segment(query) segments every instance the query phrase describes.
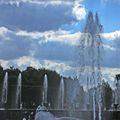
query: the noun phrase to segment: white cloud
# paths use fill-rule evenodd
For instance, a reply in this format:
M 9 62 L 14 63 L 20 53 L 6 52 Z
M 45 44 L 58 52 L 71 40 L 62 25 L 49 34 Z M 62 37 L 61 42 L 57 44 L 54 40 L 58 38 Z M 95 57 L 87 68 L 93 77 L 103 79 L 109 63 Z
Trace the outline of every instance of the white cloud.
M 68 63 L 57 61 L 43 60 L 39 60 L 29 56 L 24 56 L 17 59 L 11 60 L 4 60 L 0 59 L 0 63 L 4 68 L 5 69 L 13 65 L 14 65 L 15 69 L 16 67 L 22 70 L 26 69 L 26 67 L 30 66 L 35 68 L 37 69 L 42 68 L 49 69 L 55 71 L 64 76 L 68 76 L 75 77 L 76 75 L 76 68 L 71 66 L 70 63 Z M 114 83 L 115 75 L 120 73 L 120 68 L 112 68 L 102 67 L 102 79 L 104 79 L 104 80 L 109 82 L 111 86 L 114 86 Z
M 10 38 L 7 34 L 11 32 L 10 30 L 9 30 L 5 27 L 0 27 L 0 45 L 2 41 L 7 40 L 5 41 L 10 40 Z
M 5 59 L 13 59 L 19 56 L 29 54 L 29 52 L 31 45 L 31 41 L 29 40 L 23 39 L 25 38 L 20 38 L 15 35 L 16 32 L 8 29 L 9 28 L 4 27 L 0 27 L 0 58 Z
M 9 31 L 10 32 L 6 27 L 0 27 L 0 37 L 4 39 L 4 40 L 8 40 L 8 36 L 7 38 L 6 35 Z
M 12 4 L 10 5 L 16 4 L 18 7 L 20 3 L 25 3 L 38 4 L 48 5 L 49 4 L 53 4 L 57 5 L 65 3 L 63 4 L 70 4 L 74 1 L 64 0 L 0 0 L 0 4 Z
M 8 32 L 9 30 L 5 27 L 0 27 L 0 34 L 3 34 Z
M 112 76 L 110 77 L 114 79 L 112 79 L 113 82 L 116 74 L 120 74 L 120 68 L 110 68 L 104 67 L 106 68 L 102 68 L 103 74 L 110 74 Z
M 113 88 L 115 87 L 114 80 L 115 80 L 115 76 L 116 74 L 120 74 L 120 68 L 103 68 L 102 70 L 103 78 L 106 82 L 107 80 Z
M 119 51 L 120 49 L 119 47 L 120 43 L 120 30 L 116 31 L 108 33 L 104 33 L 103 32 L 102 37 L 104 44 L 104 48 L 114 51 Z
M 18 36 L 22 36 L 29 37 L 32 39 L 38 39 L 39 41 L 39 43 L 50 42 L 59 42 L 71 45 L 76 45 L 79 39 L 80 39 L 81 33 L 82 32 L 72 33 L 69 31 L 61 30 L 57 30 L 59 31 L 53 31 L 39 32 L 34 32 L 20 31 L 16 32 L 17 37 Z
M 11 60 L 6 60 L 0 59 L 0 62 L 1 64 L 5 69 L 13 65 L 14 66 L 20 68 L 21 70 L 26 68 L 28 66 L 32 66 L 36 68 L 40 68 L 41 67 L 39 61 L 31 57 L 27 56 L 24 56 L 17 59 Z
M 20 37 L 27 37 L 31 39 L 32 40 L 37 40 L 40 42 L 38 43 L 53 42 L 59 42 L 71 45 L 77 45 L 77 44 L 80 39 L 82 33 L 81 32 L 71 33 L 71 31 L 67 31 L 60 29 L 55 31 L 53 30 L 46 31 L 44 32 L 40 32 L 36 31 L 30 32 L 22 30 L 16 31 L 9 30 L 8 28 L 4 27 L 0 27 L 0 37 L 4 36 L 5 40 L 8 37 L 10 37 L 8 33 L 14 34 L 17 38 L 17 36 Z M 108 41 L 115 41 L 116 39 L 120 39 L 120 31 L 117 31 L 113 32 L 100 34 L 102 35 L 102 39 L 104 39 Z M 113 49 L 115 49 L 111 47 L 113 46 L 105 45 L 105 47 Z
M 58 72 L 58 73 L 63 75 L 66 76 L 70 76 L 74 73 L 72 72 L 76 72 L 74 70 L 74 68 L 73 68 L 67 63 L 62 62 L 58 61 L 43 60 L 39 60 L 29 56 L 24 56 L 17 59 L 11 60 L 6 60 L 0 59 L 0 63 L 4 68 L 4 69 L 8 68 L 13 65 L 16 69 L 16 67 L 22 70 L 26 69 L 26 67 L 30 66 L 36 68 L 36 69 L 43 68 L 52 70 Z
M 20 31 L 16 32 L 16 35 L 19 36 L 24 36 L 32 38 L 30 39 L 35 39 L 39 40 L 40 45 L 41 43 L 50 42 L 59 42 L 70 45 L 77 45 L 79 41 L 82 34 L 81 32 L 72 33 L 69 31 L 61 30 L 57 30 L 59 31 L 54 31 L 38 32 L 34 32 Z M 120 39 L 120 31 L 114 31 L 116 32 L 106 33 L 100 34 L 102 35 L 102 39 L 106 39 L 104 40 L 109 41 L 114 42 L 116 39 Z M 114 51 L 117 49 L 108 43 L 107 44 L 103 44 L 103 47 L 107 49 L 109 49 L 113 51 Z
M 84 1 L 82 0 L 0 0 L 0 4 L 6 4 L 15 5 L 19 7 L 20 3 L 27 3 L 39 5 L 43 5 L 46 6 L 51 4 L 54 5 L 58 5 L 63 4 L 68 5 L 72 5 L 76 2 L 82 3 Z
M 3 36 L 5 36 L 6 37 L 2 40 L 0 39 L 0 58 L 7 60 L 11 59 L 15 59 L 19 57 L 26 56 L 30 56 L 35 57 L 40 59 L 44 59 L 65 60 L 72 59 L 72 56 L 74 52 L 74 46 L 76 43 L 76 42 L 80 35 L 80 33 L 77 33 L 73 34 L 68 31 L 61 30 L 55 31 L 37 32 L 16 31 L 15 31 L 10 30 L 7 32 L 3 32 L 1 36 L 0 34 L 0 38 Z M 10 40 L 6 40 L 9 36 Z M 6 30 L 7 30 L 7 28 L 3 28 Z M 2 27 L 1 29 L 3 29 Z
M 1 17 L 0 22 L 1 20 L 1 25 L 4 26 L 8 27 L 10 29 L 18 30 L 20 29 L 30 31 L 36 31 L 34 30 L 40 31 L 57 30 L 61 28 L 62 26 L 67 25 L 75 24 L 80 20 L 84 19 L 86 12 L 84 7 L 81 2 L 74 2 L 74 0 L 57 0 L 59 1 L 53 0 L 49 0 L 46 2 L 42 0 L 43 1 L 35 0 L 36 1 L 32 0 L 0 0 L 0 11 Z M 34 1 L 41 3 L 39 4 L 31 4 L 30 1 L 33 2 Z M 14 4 L 16 3 L 18 7 L 17 7 L 14 5 L 8 5 L 11 4 L 9 3 Z M 21 14 L 21 12 L 23 17 L 24 15 L 24 20 L 22 20 Z M 20 2 L 22 1 L 23 3 Z M 7 7 L 4 7 L 5 6 Z
M 13 31 L 4 27 L 1 27 L 0 30 L 1 31 L 0 38 L 1 38 L 0 41 L 0 58 L 5 60 L 16 59 L 23 56 L 29 56 L 33 57 L 37 59 L 41 59 L 46 60 L 44 59 L 51 60 L 69 61 L 73 61 L 74 60 L 76 55 L 75 53 L 76 44 L 77 46 L 80 39 L 82 33 L 80 32 L 73 33 L 69 31 L 62 30 L 60 29 L 56 31 L 53 30 L 42 32 L 35 31 L 31 32 L 21 30 L 17 31 Z M 111 39 L 112 34 L 117 32 L 111 32 L 113 33 L 108 33 L 104 33 L 103 42 L 104 51 L 105 55 L 104 53 L 103 64 L 104 66 L 113 67 L 119 67 L 120 65 L 118 61 L 120 60 L 119 51 L 120 51 L 119 47 L 120 43 L 120 40 L 113 40 L 113 38 L 115 39 L 119 37 L 113 37 L 111 41 L 107 39 Z M 6 40 L 6 38 L 10 38 L 10 40 Z M 2 36 L 6 37 L 3 39 Z M 106 34 L 107 34 L 107 38 L 106 35 Z
M 110 50 L 115 51 L 116 51 L 116 48 L 111 46 L 111 45 L 104 44 L 103 47 Z
M 80 2 L 75 2 L 72 13 L 73 13 L 74 16 L 79 20 L 85 19 L 86 14 L 87 14 L 84 6 L 79 3 Z
M 103 33 L 102 36 L 104 39 L 111 40 L 115 40 L 119 38 L 120 40 L 120 30 L 119 30 L 117 31 L 116 31 L 108 33 Z

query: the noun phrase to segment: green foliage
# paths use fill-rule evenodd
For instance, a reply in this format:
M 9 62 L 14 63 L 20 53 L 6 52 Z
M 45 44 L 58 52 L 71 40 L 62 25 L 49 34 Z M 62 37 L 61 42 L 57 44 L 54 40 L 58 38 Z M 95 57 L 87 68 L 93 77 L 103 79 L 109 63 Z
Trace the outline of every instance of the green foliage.
M 111 108 L 112 100 L 112 89 L 109 84 L 108 82 L 103 82 L 102 86 L 103 92 L 103 102 L 106 109 L 110 109 Z
M 0 84 L 2 82 L 3 76 L 3 68 L 4 67 L 0 66 Z
M 0 87 L 2 87 L 3 80 L 4 78 L 5 72 L 8 72 L 8 97 L 9 103 L 8 107 L 11 107 L 12 105 L 13 96 L 15 96 L 16 87 L 17 85 L 17 81 L 19 73 L 23 74 L 22 75 L 22 102 L 24 103 L 24 107 L 28 108 L 32 106 L 33 103 L 40 104 L 42 101 L 42 91 L 44 75 L 47 74 L 48 78 L 48 85 L 49 83 L 48 92 L 49 92 L 48 99 L 51 103 L 53 103 L 52 99 L 56 100 L 55 99 L 55 97 L 59 88 L 60 78 L 61 78 L 59 74 L 54 71 L 49 70 L 45 69 L 36 69 L 32 67 L 27 67 L 26 70 L 22 71 L 21 71 L 18 69 L 14 68 L 14 66 L 12 66 L 8 69 L 3 70 L 2 66 L 0 66 Z

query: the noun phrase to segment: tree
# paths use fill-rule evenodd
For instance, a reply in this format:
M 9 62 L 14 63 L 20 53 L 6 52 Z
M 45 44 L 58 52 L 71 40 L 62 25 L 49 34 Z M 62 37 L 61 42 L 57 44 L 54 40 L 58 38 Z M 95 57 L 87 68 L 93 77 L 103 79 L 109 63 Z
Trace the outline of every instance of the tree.
M 111 108 L 112 100 L 112 89 L 109 84 L 108 82 L 103 82 L 102 86 L 103 92 L 103 102 L 106 109 L 110 109 Z

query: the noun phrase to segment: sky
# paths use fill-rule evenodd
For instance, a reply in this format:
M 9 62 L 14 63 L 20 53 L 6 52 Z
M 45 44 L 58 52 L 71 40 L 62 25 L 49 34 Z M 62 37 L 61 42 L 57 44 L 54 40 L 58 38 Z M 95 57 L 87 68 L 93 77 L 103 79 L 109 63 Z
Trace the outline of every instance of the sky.
M 74 66 L 75 62 L 75 49 L 85 25 L 86 17 L 89 11 L 92 11 L 94 15 L 97 12 L 104 29 L 104 33 L 102 39 L 104 46 L 103 68 L 104 73 L 108 78 L 113 80 L 114 75 L 120 72 L 120 29 L 120 0 L 0 0 L 0 62 L 3 67 L 6 68 L 12 65 L 19 68 L 24 69 L 28 66 L 32 66 L 36 68 L 40 68 L 44 67 L 48 69 L 55 70 L 59 73 L 65 75 L 69 76 L 76 75 Z

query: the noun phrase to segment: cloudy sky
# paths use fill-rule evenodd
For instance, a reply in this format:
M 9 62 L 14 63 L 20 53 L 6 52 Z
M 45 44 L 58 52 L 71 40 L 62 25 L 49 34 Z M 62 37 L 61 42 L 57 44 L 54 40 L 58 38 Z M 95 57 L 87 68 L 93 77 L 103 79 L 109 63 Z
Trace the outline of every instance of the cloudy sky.
M 74 72 L 75 50 L 77 43 L 80 38 L 81 34 L 85 24 L 85 20 L 88 12 L 91 11 L 94 13 L 98 12 L 100 19 L 102 26 L 103 24 L 104 30 L 103 40 L 104 46 L 104 53 L 103 66 L 107 72 L 104 73 L 109 74 L 112 69 L 113 75 L 120 72 L 119 68 L 120 66 L 120 14 L 118 14 L 120 10 L 120 0 L 0 0 L 0 62 L 4 68 L 14 65 L 15 67 L 24 68 L 27 66 L 33 66 L 37 68 L 43 67 L 55 70 L 60 73 L 66 75 L 72 75 Z

